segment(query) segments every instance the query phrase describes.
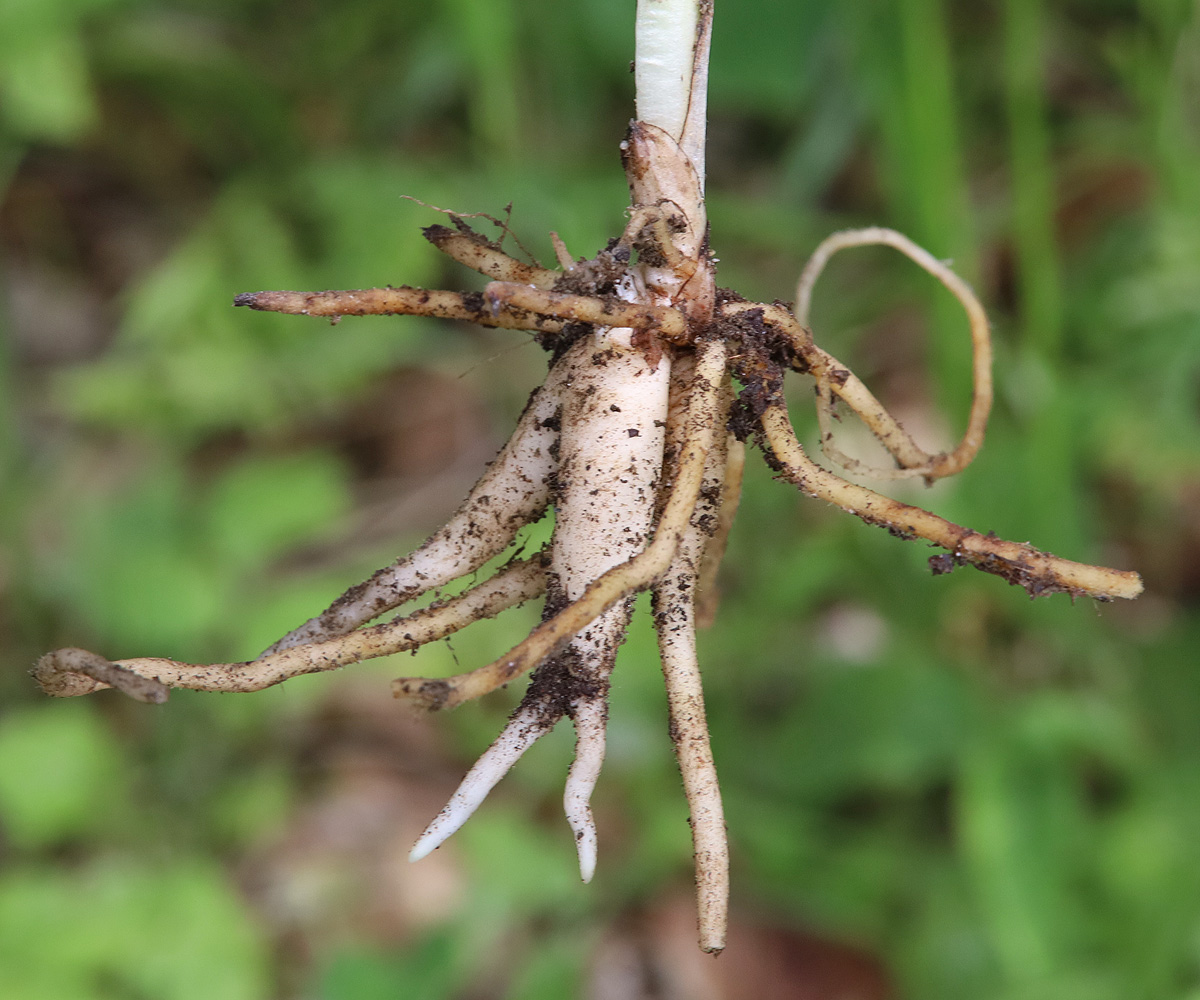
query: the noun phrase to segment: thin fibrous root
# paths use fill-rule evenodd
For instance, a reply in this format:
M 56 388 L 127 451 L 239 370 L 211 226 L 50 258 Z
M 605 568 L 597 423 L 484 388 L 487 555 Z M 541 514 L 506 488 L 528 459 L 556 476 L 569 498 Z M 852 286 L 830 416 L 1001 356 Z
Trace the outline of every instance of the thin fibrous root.
M 562 383 L 572 369 L 572 359 L 586 348 L 576 345 L 551 370 L 545 383 L 533 394 L 512 436 L 447 523 L 414 551 L 345 592 L 329 608 L 275 642 L 264 655 L 304 643 L 343 634 L 417 596 L 475 570 L 511 544 L 518 530 L 542 516 L 550 500 L 548 480 L 557 463 L 554 457 Z
M 576 265 L 565 244 L 557 232 L 551 230 L 550 235 L 556 258 L 563 271 L 556 273 L 556 279 L 565 273 L 573 270 Z M 526 282 L 539 287 L 551 287 L 535 281 Z M 498 280 L 515 280 L 501 278 L 497 276 Z
M 835 390 L 827 370 L 814 369 L 818 391 L 818 413 L 823 451 L 834 461 L 851 471 L 882 478 L 922 476 L 932 479 L 953 475 L 965 468 L 974 458 L 983 442 L 993 397 L 990 331 L 985 311 L 971 287 L 948 266 L 898 232 L 886 228 L 873 227 L 834 233 L 820 244 L 811 256 L 802 273 L 797 286 L 795 312 L 798 323 L 807 328 L 814 285 L 830 257 L 843 249 L 874 245 L 885 245 L 900 251 L 942 283 L 961 304 L 968 318 L 973 354 L 972 370 L 973 396 L 967 427 L 960 442 L 952 451 L 935 456 L 927 463 L 897 470 L 874 468 L 844 455 L 832 445 L 832 394 Z
M 760 421 L 772 458 L 785 478 L 808 495 L 831 502 L 868 523 L 881 526 L 902 537 L 921 537 L 950 551 L 947 555 L 933 557 L 930 562 L 935 573 L 947 572 L 959 564 L 967 563 L 1025 588 L 1032 597 L 1058 592 L 1104 600 L 1137 597 L 1144 589 L 1138 573 L 1078 563 L 1038 550 L 1027 544 L 1011 542 L 963 528 L 920 508 L 905 504 L 839 478 L 810 460 L 796 438 L 781 398 L 768 402 Z
M 400 287 L 312 292 L 286 291 L 264 291 L 238 294 L 232 304 L 257 310 L 337 319 L 344 316 L 381 315 L 414 315 L 459 320 L 487 327 L 557 333 L 565 326 L 562 320 L 521 309 L 497 310 L 487 303 L 480 292 L 458 292 L 401 286 Z
M 80 649 L 62 649 L 43 655 L 33 674 L 46 693 L 62 697 L 83 695 L 112 686 L 140 700 L 160 703 L 166 700 L 168 687 L 239 693 L 258 691 L 296 676 L 335 669 L 359 661 L 408 650 L 439 640 L 478 620 L 488 618 L 540 595 L 545 590 L 548 555 L 542 551 L 531 558 L 511 561 L 488 580 L 463 593 L 393 621 L 327 640 L 298 646 L 252 661 L 216 664 L 190 664 L 163 658 L 139 658 L 111 662 Z
M 708 341 L 698 346 L 696 374 L 689 407 L 690 431 L 679 464 L 679 470 L 655 532 L 654 539 L 643 552 L 598 577 L 581 596 L 540 626 L 505 656 L 477 670 L 443 679 L 401 678 L 393 683 L 395 697 L 408 698 L 431 710 L 453 707 L 497 689 L 538 664 L 609 607 L 629 594 L 645 588 L 665 572 L 694 509 L 702 483 L 706 457 L 714 437 L 720 387 L 724 372 L 726 353 L 722 341 Z
M 639 330 L 652 330 L 673 343 L 687 343 L 690 338 L 687 320 L 679 310 L 670 307 L 636 302 L 626 302 L 616 299 L 547 291 L 529 286 L 498 281 L 487 284 L 483 293 L 486 303 L 498 313 L 536 314 L 556 317 L 559 321 L 588 323 L 601 327 L 631 328 Z
M 792 367 L 800 371 L 813 374 L 817 378 L 819 393 L 822 387 L 837 396 L 853 410 L 900 466 L 900 470 L 874 470 L 885 479 L 894 473 L 923 475 L 935 463 L 935 457 L 921 449 L 902 426 L 891 415 L 860 380 L 834 357 L 813 343 L 809 331 L 800 324 L 793 314 L 780 305 L 742 302 L 728 302 L 720 309 L 723 317 L 735 317 L 742 313 L 760 316 L 763 325 L 786 339 L 794 356 Z
M 519 283 L 549 289 L 563 273 L 518 261 L 497 249 L 479 233 L 465 232 L 440 225 L 433 225 L 422 230 L 423 234 L 436 248 L 470 269 L 497 280 Z

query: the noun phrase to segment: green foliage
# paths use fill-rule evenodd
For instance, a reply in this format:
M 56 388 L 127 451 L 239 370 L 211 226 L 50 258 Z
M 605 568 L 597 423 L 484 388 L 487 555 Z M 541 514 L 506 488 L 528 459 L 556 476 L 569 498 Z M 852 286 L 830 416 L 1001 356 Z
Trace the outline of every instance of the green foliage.
M 543 260 L 554 228 L 575 254 L 591 254 L 621 227 L 625 193 L 615 149 L 631 111 L 631 5 L 613 0 L 399 4 L 9 0 L 0 13 L 0 369 L 0 990 L 13 998 L 321 996 L 329 999 L 580 996 L 599 941 L 688 885 L 688 838 L 650 630 L 636 627 L 616 672 L 609 766 L 597 795 L 602 854 L 595 884 L 580 887 L 557 805 L 571 737 L 565 729 L 537 747 L 444 852 L 472 902 L 457 904 L 373 937 L 344 912 L 306 923 L 307 875 L 253 909 L 239 889 L 295 850 L 307 807 L 379 770 L 451 780 L 494 735 L 517 692 L 424 724 L 416 749 L 340 698 L 340 678 L 312 678 L 246 698 L 175 695 L 166 707 L 44 701 L 24 674 L 41 650 L 66 645 L 203 659 L 250 656 L 438 524 L 490 447 L 475 443 L 483 417 L 497 445 L 544 368 L 539 352 L 520 338 L 398 318 L 326 324 L 229 308 L 238 291 L 403 283 L 480 287 L 426 246 L 417 229 L 441 217 L 400 197 L 502 216 Z M 1200 470 L 1200 20 L 1190 0 L 1005 0 L 974 6 L 934 0 L 718 2 L 711 93 L 710 212 L 722 283 L 756 299 L 789 298 L 805 251 L 830 229 L 873 222 L 907 229 L 977 283 L 996 327 L 998 400 L 984 451 L 957 481 L 898 495 L 976 528 L 1143 571 L 1150 593 L 1130 608 L 1038 601 L 967 570 L 930 580 L 923 550 L 819 508 L 770 478 L 754 454 L 724 579 L 724 607 L 700 648 L 734 854 L 736 914 L 853 942 L 883 957 L 906 998 L 1193 1000 L 1200 995 L 1200 689 L 1195 510 Z M 931 282 L 882 251 L 837 258 L 816 296 L 816 335 L 921 429 L 949 441 L 965 412 L 965 325 Z M 404 661 L 404 672 L 451 673 L 520 637 L 537 613 L 529 607 Z M 396 664 L 354 668 L 381 704 Z M 808 385 L 795 384 L 795 417 L 812 431 Z M 312 960 L 268 957 L 300 938 Z M 350 777 L 311 780 L 348 758 Z M 410 509 L 388 503 L 434 484 Z
M 87 705 L 71 705 L 65 712 L 50 714 L 28 707 L 6 714 L 0 721 L 0 808 L 6 835 L 15 847 L 23 849 L 50 847 L 105 833 L 129 805 L 127 760 L 108 729 Z
M 16 867 L 0 876 L 0 959 L 5 969 L 5 993 L 15 1000 L 94 1000 L 123 995 L 160 997 L 164 1000 L 199 1000 L 215 996 L 238 1000 L 255 1000 L 265 995 L 267 980 L 266 951 L 246 911 L 220 870 L 200 859 L 181 859 L 168 867 L 98 860 L 77 871 L 57 871 L 41 866 Z
M 387 1000 L 398 995 L 410 996 L 417 1000 L 432 1000 L 454 994 L 464 983 L 464 971 L 470 972 L 470 959 L 463 946 L 467 943 L 450 932 L 440 931 L 432 934 L 412 946 L 403 957 L 386 956 L 376 953 L 347 951 L 337 955 L 324 972 L 320 989 L 321 1000 Z

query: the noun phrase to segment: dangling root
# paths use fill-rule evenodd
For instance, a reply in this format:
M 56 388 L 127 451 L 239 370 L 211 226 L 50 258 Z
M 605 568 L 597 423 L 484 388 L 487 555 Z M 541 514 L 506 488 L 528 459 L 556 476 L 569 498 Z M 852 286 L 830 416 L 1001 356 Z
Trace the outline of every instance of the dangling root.
M 548 555 L 542 551 L 529 559 L 512 561 L 491 578 L 462 594 L 419 610 L 406 617 L 330 639 L 294 647 L 252 661 L 218 664 L 190 664 L 163 658 L 140 658 L 111 662 L 80 649 L 64 649 L 45 654 L 32 673 L 45 692 L 60 697 L 77 696 L 112 687 L 140 700 L 160 703 L 166 700 L 168 687 L 240 693 L 258 691 L 296 676 L 336 669 L 355 662 L 412 649 L 447 636 L 478 620 L 488 618 L 545 592 Z
M 769 401 L 760 419 L 770 459 L 784 476 L 808 495 L 831 502 L 868 523 L 881 526 L 902 537 L 921 537 L 948 550 L 950 555 L 933 557 L 930 561 L 935 573 L 946 572 L 965 562 L 1025 588 L 1033 596 L 1059 592 L 1105 600 L 1136 597 L 1143 591 L 1142 580 L 1136 573 L 1074 562 L 1040 551 L 1027 544 L 1011 542 L 963 528 L 918 507 L 905 504 L 843 480 L 811 461 L 797 440 L 781 397 Z
M 895 479 L 922 476 L 930 480 L 955 474 L 971 463 L 983 442 L 993 397 L 991 369 L 992 359 L 989 326 L 984 309 L 969 285 L 942 262 L 901 234 L 891 229 L 873 227 L 835 233 L 822 242 L 811 256 L 802 273 L 797 286 L 795 312 L 797 322 L 803 327 L 808 327 L 812 292 L 817 279 L 832 255 L 846 248 L 874 245 L 889 245 L 904 254 L 936 278 L 958 299 L 968 316 L 973 354 L 973 397 L 967 427 L 958 445 L 951 452 L 929 457 L 923 464 L 901 460 L 902 469 L 885 469 L 869 466 L 845 455 L 833 446 L 832 411 L 834 393 L 846 399 L 834 386 L 845 370 L 826 354 L 827 362 L 812 369 L 817 380 L 818 414 L 822 447 L 828 457 L 850 471 L 879 478 Z M 882 408 L 872 395 L 856 387 L 855 393 L 865 410 L 846 400 L 873 430 Z
M 724 949 L 729 895 L 729 867 L 728 846 L 718 780 L 708 732 L 701 679 L 696 653 L 695 606 L 699 575 L 706 564 L 718 525 L 718 513 L 728 502 L 729 461 L 721 440 L 710 452 L 702 492 L 668 571 L 653 587 L 653 612 L 669 708 L 671 734 L 689 808 L 696 872 L 700 948 L 712 954 Z M 668 428 L 668 438 L 677 448 L 683 445 L 687 429 L 674 420 Z M 725 407 L 731 399 L 722 392 Z

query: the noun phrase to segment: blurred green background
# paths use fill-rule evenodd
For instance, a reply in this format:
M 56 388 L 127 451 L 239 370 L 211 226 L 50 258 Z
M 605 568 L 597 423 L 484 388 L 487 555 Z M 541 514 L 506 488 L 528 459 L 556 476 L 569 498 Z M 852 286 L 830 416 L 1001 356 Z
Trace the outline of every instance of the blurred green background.
M 583 997 L 1200 998 L 1200 5 L 1188 0 L 753 0 L 718 3 L 711 78 L 710 211 L 720 282 L 756 299 L 789 298 L 805 254 L 833 228 L 878 223 L 904 229 L 975 282 L 996 325 L 998 401 L 984 453 L 957 481 L 902 494 L 970 527 L 1143 572 L 1148 593 L 1124 606 L 1026 595 L 971 570 L 931 579 L 925 546 L 902 543 L 774 482 L 754 452 L 724 574 L 724 607 L 700 646 L 733 852 L 732 948 L 716 963 L 695 952 L 687 820 L 670 749 L 653 639 L 643 617 L 622 652 L 614 687 L 609 761 L 596 798 L 602 853 L 595 883 L 581 887 L 559 801 L 571 740 L 564 729 L 535 748 L 449 846 L 418 866 L 404 861 L 412 840 L 502 723 L 518 691 L 433 719 L 413 720 L 388 695 L 391 675 L 465 670 L 520 638 L 538 613 L 527 607 L 419 654 L 239 697 L 178 693 L 157 709 L 107 695 L 66 703 L 40 697 L 26 674 L 41 652 L 61 645 L 198 659 L 247 658 L 436 527 L 501 444 L 546 362 L 528 337 L 394 317 L 326 323 L 231 309 L 237 291 L 407 283 L 479 288 L 481 279 L 437 257 L 418 231 L 442 218 L 401 195 L 466 212 L 512 209 L 513 228 L 545 261 L 553 228 L 576 255 L 590 255 L 621 229 L 626 196 L 616 148 L 632 110 L 632 2 L 296 0 L 1 0 L 0 29 L 0 989 L 5 1000 Z M 934 446 L 949 444 L 965 416 L 968 355 L 964 324 L 932 282 L 884 250 L 836 259 L 817 293 L 816 333 Z M 795 414 L 811 442 L 810 388 L 797 380 Z

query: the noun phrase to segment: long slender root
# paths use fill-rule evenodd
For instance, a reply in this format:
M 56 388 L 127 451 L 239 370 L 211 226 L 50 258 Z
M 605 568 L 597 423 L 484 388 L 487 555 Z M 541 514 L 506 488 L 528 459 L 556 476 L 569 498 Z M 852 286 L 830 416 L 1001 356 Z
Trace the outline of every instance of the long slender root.
M 1137 597 L 1144 589 L 1137 573 L 1073 562 L 1038 550 L 1027 544 L 1011 542 L 963 528 L 918 507 L 905 504 L 843 480 L 814 463 L 799 444 L 781 398 L 769 402 L 760 418 L 766 442 L 782 475 L 808 495 L 831 502 L 868 523 L 881 526 L 902 537 L 921 537 L 950 551 L 948 555 L 932 557 L 931 566 L 935 573 L 947 572 L 964 562 L 1023 587 L 1033 596 L 1060 592 L 1104 600 Z
M 299 644 L 341 635 L 419 595 L 473 571 L 504 550 L 522 527 L 540 518 L 550 501 L 549 480 L 554 469 L 562 386 L 586 345 L 577 345 L 553 367 L 545 383 L 533 394 L 512 436 L 449 521 L 417 549 L 344 593 L 327 609 L 283 637 L 266 651 L 267 655 Z
M 487 327 L 556 333 L 562 330 L 565 322 L 557 317 L 540 315 L 523 309 L 494 310 L 479 292 L 457 292 L 400 286 L 392 288 L 306 292 L 280 290 L 238 294 L 232 304 L 257 310 L 338 319 L 343 316 L 384 315 L 415 315 L 458 320 Z
M 700 948 L 712 954 L 724 949 L 729 895 L 729 855 L 719 785 L 708 732 L 701 679 L 696 652 L 696 601 L 699 575 L 704 568 L 719 525 L 719 513 L 728 502 L 728 483 L 731 463 L 721 443 L 710 451 L 700 496 L 667 573 L 654 585 L 652 606 L 670 714 L 669 727 L 689 808 L 696 872 Z M 677 448 L 682 446 L 687 431 L 678 420 L 668 426 L 668 438 Z
M 885 244 L 903 253 L 943 284 L 963 306 L 968 318 L 973 352 L 972 376 L 973 396 L 967 427 L 959 443 L 951 452 L 934 456 L 924 465 L 901 464 L 908 467 L 901 470 L 875 469 L 844 455 L 832 446 L 832 394 L 836 391 L 831 383 L 829 369 L 813 368 L 818 382 L 818 415 L 823 449 L 830 458 L 849 470 L 882 478 L 897 478 L 905 476 L 924 476 L 930 480 L 958 473 L 973 460 L 983 442 L 993 397 L 991 369 L 992 357 L 989 326 L 984 309 L 970 286 L 945 264 L 901 234 L 891 229 L 872 227 L 834 233 L 820 244 L 811 256 L 800 277 L 796 292 L 795 315 L 800 326 L 808 326 L 812 292 L 816 281 L 831 256 L 845 248 Z M 874 413 L 878 403 L 871 397 L 872 404 L 866 412 Z M 870 427 L 873 422 L 851 404 Z
M 695 594 L 695 574 L 687 560 L 679 560 L 655 591 L 654 609 L 670 717 L 670 730 L 688 803 L 696 871 L 700 948 L 709 953 L 724 949 L 729 897 L 729 853 L 717 773 L 709 738 L 701 677 L 696 653 L 694 623 L 690 599 Z
M 84 650 L 66 649 L 45 654 L 32 673 L 45 692 L 60 697 L 83 695 L 112 686 L 142 701 L 165 702 L 168 687 L 227 692 L 256 692 L 296 676 L 335 669 L 359 661 L 413 649 L 451 634 L 475 621 L 494 616 L 504 610 L 540 595 L 545 590 L 547 557 L 543 552 L 528 559 L 512 561 L 488 580 L 464 593 L 392 621 L 331 639 L 301 645 L 251 661 L 217 664 L 191 664 L 164 658 L 139 658 L 111 662 Z
M 625 328 L 652 330 L 670 342 L 683 343 L 690 337 L 686 318 L 679 310 L 666 306 L 558 292 L 552 292 L 520 284 L 497 281 L 486 286 L 483 293 L 486 302 L 499 313 L 552 315 L 563 321 L 587 323 L 602 327 Z

